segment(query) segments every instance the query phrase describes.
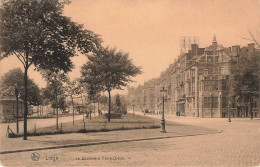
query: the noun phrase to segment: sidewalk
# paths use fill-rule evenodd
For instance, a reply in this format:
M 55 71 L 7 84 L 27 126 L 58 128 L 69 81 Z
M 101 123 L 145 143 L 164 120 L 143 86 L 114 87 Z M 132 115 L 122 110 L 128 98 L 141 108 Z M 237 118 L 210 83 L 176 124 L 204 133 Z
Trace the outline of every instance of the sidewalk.
M 36 125 L 37 128 L 49 127 L 55 125 L 56 125 L 56 118 L 54 117 L 55 118 L 39 119 L 28 119 L 27 122 L 27 130 L 29 131 L 34 129 L 35 125 Z M 14 123 L 1 123 L 0 126 L 1 133 L 1 137 L 5 137 L 6 135 L 7 128 L 8 124 L 10 128 L 13 132 L 16 132 L 16 122 L 12 122 Z M 73 120 L 73 116 L 69 116 L 65 117 L 59 117 L 59 127 L 61 122 L 63 123 L 70 122 Z M 19 132 L 23 132 L 24 122 L 25 121 L 19 121 Z M 83 119 L 83 116 L 81 115 L 75 115 L 74 118 L 74 120 L 79 120 Z
M 80 133 L 62 134 L 56 135 L 34 136 L 29 136 L 27 140 L 22 140 L 22 138 L 6 138 L 1 136 L 0 154 L 6 154 L 10 153 L 30 151 L 52 149 L 74 147 L 103 144 L 138 141 L 145 140 L 151 140 L 167 138 L 181 137 L 201 135 L 214 134 L 221 132 L 216 129 L 211 129 L 173 122 L 166 122 L 166 129 L 167 133 L 161 133 L 159 129 L 147 129 L 125 130 L 105 132 L 85 133 Z

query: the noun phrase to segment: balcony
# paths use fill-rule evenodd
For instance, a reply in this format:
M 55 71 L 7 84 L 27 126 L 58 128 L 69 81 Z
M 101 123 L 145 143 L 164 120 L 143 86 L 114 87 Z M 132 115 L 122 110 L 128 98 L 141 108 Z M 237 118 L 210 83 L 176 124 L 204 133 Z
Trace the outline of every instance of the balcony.
M 193 93 L 186 94 L 186 96 L 187 98 L 191 97 L 195 97 L 195 92 Z

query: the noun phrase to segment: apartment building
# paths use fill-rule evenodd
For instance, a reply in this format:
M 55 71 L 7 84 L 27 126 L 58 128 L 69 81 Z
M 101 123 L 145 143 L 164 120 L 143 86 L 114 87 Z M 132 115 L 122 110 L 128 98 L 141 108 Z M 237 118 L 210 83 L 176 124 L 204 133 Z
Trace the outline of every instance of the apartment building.
M 230 73 L 230 61 L 234 60 L 238 61 L 241 54 L 260 54 L 259 50 L 255 49 L 254 44 L 248 44 L 248 46 L 242 48 L 238 45 L 230 47 L 224 47 L 218 43 L 215 35 L 211 45 L 205 48 L 199 48 L 197 44 L 191 44 L 191 49 L 186 53 L 182 52 L 174 62 L 165 71 L 161 73 L 160 77 L 148 81 L 143 85 L 141 85 L 137 88 L 128 89 L 128 94 L 129 98 L 135 99 L 136 108 L 143 111 L 148 110 L 156 113 L 162 111 L 162 95 L 160 94 L 160 90 L 163 86 L 167 89 L 167 93 L 165 97 L 165 113 L 179 116 L 200 117 L 204 118 L 208 117 L 212 118 L 227 117 L 228 113 L 228 106 L 229 106 L 233 117 L 249 117 L 249 107 L 246 106 L 238 110 L 237 105 L 233 102 L 229 102 L 227 97 L 228 95 L 227 80 Z M 259 106 L 259 99 L 254 99 L 253 112 L 255 117 L 260 117 Z M 227 104 L 232 103 L 231 105 Z

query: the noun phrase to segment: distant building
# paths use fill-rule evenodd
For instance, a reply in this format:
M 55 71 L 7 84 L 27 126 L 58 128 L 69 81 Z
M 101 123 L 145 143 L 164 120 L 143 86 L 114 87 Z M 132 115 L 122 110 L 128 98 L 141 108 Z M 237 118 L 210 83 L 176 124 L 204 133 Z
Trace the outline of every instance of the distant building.
M 0 99 L 0 116 L 1 120 L 12 120 L 17 117 L 16 104 L 16 99 Z M 24 104 L 23 100 L 18 100 L 18 115 L 19 117 L 23 117 L 24 113 Z M 28 106 L 28 115 L 31 115 L 33 111 L 31 107 L 32 106 Z
M 178 116 L 205 117 L 227 117 L 228 107 L 228 101 L 227 94 L 228 96 L 227 82 L 230 72 L 230 61 L 232 60 L 239 61 L 239 56 L 243 54 L 251 55 L 250 54 L 260 53 L 259 50 L 255 49 L 254 44 L 248 44 L 248 46 L 242 48 L 238 45 L 227 48 L 219 44 L 218 43 L 215 35 L 211 45 L 205 48 L 199 48 L 197 44 L 191 44 L 190 50 L 186 53 L 181 53 L 178 58 L 163 72 L 159 78 L 153 79 L 136 88 L 128 88 L 128 98 L 134 99 L 136 110 L 146 110 L 158 112 L 162 110 L 162 98 L 160 94 L 160 90 L 163 86 L 167 89 L 167 93 L 165 105 L 165 112 L 168 114 L 172 114 Z M 232 115 L 234 117 L 249 117 L 249 104 L 239 110 L 237 110 L 238 105 L 233 103 L 231 107 Z M 253 111 L 254 117 L 260 117 L 259 103 L 259 99 L 254 99 Z

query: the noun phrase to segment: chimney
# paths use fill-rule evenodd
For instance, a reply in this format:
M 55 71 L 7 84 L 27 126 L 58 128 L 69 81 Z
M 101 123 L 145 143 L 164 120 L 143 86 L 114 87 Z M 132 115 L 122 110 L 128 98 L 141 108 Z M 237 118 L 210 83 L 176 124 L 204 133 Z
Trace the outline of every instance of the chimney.
M 248 54 L 249 52 L 252 56 L 254 54 L 255 46 L 254 48 L 254 43 L 250 43 L 249 45 L 248 43 Z
M 237 55 L 240 53 L 240 46 L 238 45 L 234 45 L 236 46 L 232 46 L 232 54 Z
M 197 55 L 198 47 L 198 45 L 196 44 L 191 44 L 191 54 L 192 56 Z

